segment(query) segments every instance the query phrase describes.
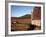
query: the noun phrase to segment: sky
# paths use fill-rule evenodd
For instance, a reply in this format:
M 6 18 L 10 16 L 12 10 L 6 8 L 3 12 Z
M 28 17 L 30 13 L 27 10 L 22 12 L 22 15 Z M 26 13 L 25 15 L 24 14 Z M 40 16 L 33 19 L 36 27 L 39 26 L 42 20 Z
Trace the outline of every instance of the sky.
M 11 8 L 11 16 L 14 17 L 19 17 L 27 14 L 31 14 L 33 7 L 31 6 L 20 6 L 12 5 Z

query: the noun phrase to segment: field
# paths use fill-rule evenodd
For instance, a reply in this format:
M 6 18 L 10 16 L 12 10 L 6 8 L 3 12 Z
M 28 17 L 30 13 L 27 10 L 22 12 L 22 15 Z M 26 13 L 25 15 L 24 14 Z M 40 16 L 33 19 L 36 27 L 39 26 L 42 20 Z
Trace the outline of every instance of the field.
M 20 23 L 18 24 L 17 22 L 16 24 L 12 24 L 11 27 L 11 31 L 23 31 L 34 30 L 40 30 L 41 28 L 37 26 L 33 25 L 30 23 L 27 24 L 23 23 L 25 24 Z

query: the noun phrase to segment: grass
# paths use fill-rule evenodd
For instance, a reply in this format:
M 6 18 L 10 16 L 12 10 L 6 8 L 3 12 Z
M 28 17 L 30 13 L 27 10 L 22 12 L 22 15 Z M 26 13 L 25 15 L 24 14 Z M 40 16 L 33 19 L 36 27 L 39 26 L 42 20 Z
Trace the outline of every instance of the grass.
M 11 31 L 19 31 L 24 30 L 22 31 L 28 30 L 26 31 L 30 30 L 33 30 L 37 29 L 37 30 L 41 29 L 41 28 L 37 26 L 30 23 L 17 23 L 15 24 L 11 24 L 13 25 Z
M 16 26 L 27 26 L 31 25 L 31 23 L 16 23 Z

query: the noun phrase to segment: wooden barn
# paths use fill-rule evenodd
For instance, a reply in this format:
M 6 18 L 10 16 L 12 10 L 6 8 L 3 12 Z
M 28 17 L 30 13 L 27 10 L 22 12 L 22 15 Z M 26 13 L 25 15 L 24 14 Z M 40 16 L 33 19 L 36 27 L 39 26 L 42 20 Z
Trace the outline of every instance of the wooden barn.
M 32 21 L 32 24 L 39 26 L 41 26 L 40 22 L 41 24 L 41 7 L 34 7 L 32 14 L 32 19 L 31 17 Z

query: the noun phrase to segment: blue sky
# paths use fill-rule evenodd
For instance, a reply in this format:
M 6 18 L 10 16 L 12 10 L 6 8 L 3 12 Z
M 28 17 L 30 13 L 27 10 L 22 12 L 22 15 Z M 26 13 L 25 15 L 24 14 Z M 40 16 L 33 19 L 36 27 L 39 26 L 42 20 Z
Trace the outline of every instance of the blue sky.
M 12 5 L 11 8 L 11 16 L 14 17 L 18 17 L 22 16 L 26 14 L 31 14 L 33 7 L 31 6 L 20 6 Z

